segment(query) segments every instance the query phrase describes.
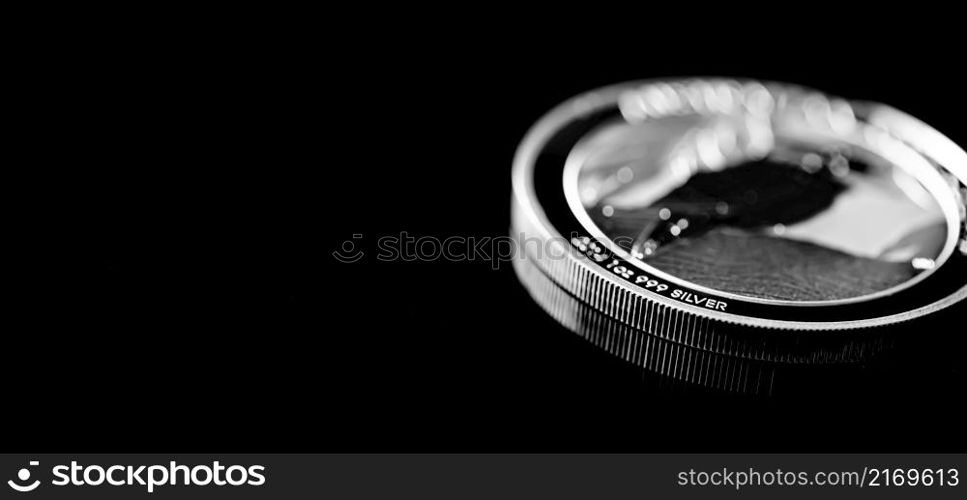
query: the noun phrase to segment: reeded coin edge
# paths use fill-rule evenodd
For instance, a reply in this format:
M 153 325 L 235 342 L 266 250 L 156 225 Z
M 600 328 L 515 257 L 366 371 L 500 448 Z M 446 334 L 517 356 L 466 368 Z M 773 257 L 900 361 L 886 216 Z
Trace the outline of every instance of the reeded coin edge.
M 550 283 L 574 299 L 573 305 L 576 310 L 592 310 L 609 320 L 614 328 L 627 328 L 629 332 L 660 339 L 697 350 L 753 361 L 790 364 L 820 364 L 851 363 L 865 359 L 881 350 L 885 344 L 885 335 L 843 335 L 807 336 L 773 335 L 771 331 L 716 323 L 680 310 L 668 308 L 607 287 L 602 282 L 601 278 L 593 274 L 577 274 L 575 278 L 586 283 L 579 290 L 587 292 L 580 296 L 572 294 L 544 272 L 533 259 L 521 258 L 514 261 L 515 269 L 522 282 L 534 293 L 533 283 Z M 535 287 L 539 292 L 546 293 L 550 286 Z

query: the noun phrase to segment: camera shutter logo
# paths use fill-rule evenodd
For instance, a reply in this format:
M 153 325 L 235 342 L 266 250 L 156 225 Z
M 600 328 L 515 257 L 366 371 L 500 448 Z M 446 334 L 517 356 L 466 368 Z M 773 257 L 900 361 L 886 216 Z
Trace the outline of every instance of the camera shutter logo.
M 19 492 L 27 492 L 32 491 L 40 485 L 40 481 L 36 479 L 33 483 L 25 484 L 20 484 L 20 482 L 26 483 L 31 478 L 31 471 L 27 468 L 21 468 L 17 474 L 18 481 L 10 480 L 8 481 L 8 485 L 13 489 Z M 39 461 L 29 461 L 29 467 L 39 466 Z
M 365 253 L 355 248 L 354 241 L 363 238 L 362 234 L 356 233 L 352 235 L 352 240 L 347 240 L 343 242 L 340 248 L 330 254 L 338 261 L 344 263 L 353 263 L 359 261 L 364 255 Z

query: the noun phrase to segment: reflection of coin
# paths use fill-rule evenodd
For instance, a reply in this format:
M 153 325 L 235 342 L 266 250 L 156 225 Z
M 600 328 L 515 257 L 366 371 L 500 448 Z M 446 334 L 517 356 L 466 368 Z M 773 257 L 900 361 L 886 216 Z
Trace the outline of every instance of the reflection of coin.
M 755 331 L 726 335 L 709 332 L 705 334 L 667 329 L 657 329 L 650 333 L 617 321 L 588 304 L 577 299 L 554 282 L 530 260 L 518 259 L 513 262 L 518 276 L 536 302 L 556 320 L 594 345 L 624 360 L 671 381 L 677 381 L 717 390 L 756 395 L 771 395 L 785 390 L 781 382 L 784 376 L 811 375 L 805 371 L 813 364 L 839 364 L 861 360 L 882 350 L 888 341 L 880 337 L 871 338 L 854 334 L 846 338 L 815 337 L 804 343 L 801 339 Z
M 967 296 L 967 226 L 965 220 L 967 153 L 932 128 L 887 106 L 847 102 L 794 86 L 710 80 L 687 80 L 618 85 L 585 94 L 559 106 L 535 125 L 522 144 L 515 159 L 513 216 L 514 232 L 571 248 L 567 251 L 527 255 L 543 273 L 578 300 L 621 323 L 653 335 L 685 337 L 747 336 L 750 325 L 767 345 L 769 336 L 793 332 L 839 331 L 841 335 L 925 317 Z M 767 356 L 799 358 L 781 348 Z
M 757 394 L 768 394 L 772 392 L 775 364 L 704 350 L 700 348 L 649 334 L 615 321 L 570 295 L 552 281 L 528 260 L 514 260 L 515 270 L 535 301 L 559 322 L 595 345 L 621 358 L 665 377 L 707 387 L 734 392 Z

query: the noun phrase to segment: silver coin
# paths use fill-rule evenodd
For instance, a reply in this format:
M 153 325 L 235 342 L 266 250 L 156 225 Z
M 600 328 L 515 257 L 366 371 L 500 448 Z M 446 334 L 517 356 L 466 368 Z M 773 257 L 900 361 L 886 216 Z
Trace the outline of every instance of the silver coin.
M 787 362 L 852 359 L 828 354 L 855 345 L 857 335 L 875 345 L 899 323 L 923 320 L 967 297 L 967 152 L 923 122 L 885 105 L 842 99 L 793 85 L 719 79 L 685 79 L 627 83 L 593 91 L 564 103 L 539 121 L 525 138 L 515 157 L 513 213 L 514 234 L 524 236 L 521 253 L 563 290 L 621 324 L 668 339 L 718 338 L 702 348 L 725 354 L 730 342 L 750 346 L 741 356 Z M 822 355 L 785 351 L 782 345 L 808 345 L 822 336 Z M 536 238 L 558 252 L 536 252 L 525 244 Z M 827 343 L 831 332 L 843 340 L 840 347 Z

